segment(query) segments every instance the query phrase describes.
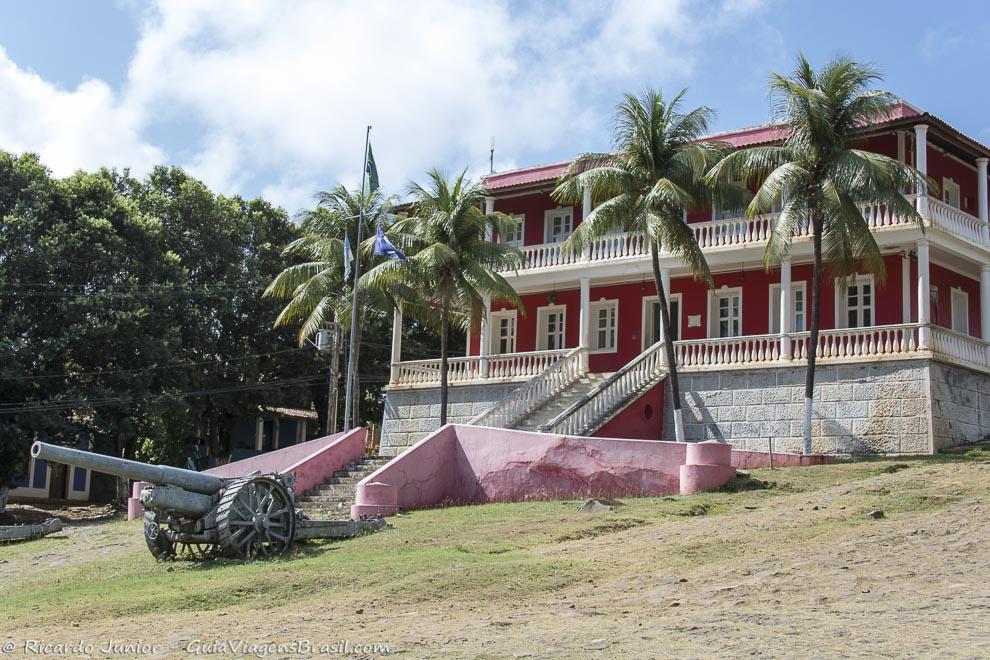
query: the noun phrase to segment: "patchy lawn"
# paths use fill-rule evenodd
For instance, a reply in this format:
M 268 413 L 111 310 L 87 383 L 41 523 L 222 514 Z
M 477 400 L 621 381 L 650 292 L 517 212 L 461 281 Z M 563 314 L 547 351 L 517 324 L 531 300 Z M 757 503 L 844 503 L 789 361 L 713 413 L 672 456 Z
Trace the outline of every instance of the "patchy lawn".
M 352 541 L 299 544 L 289 558 L 266 562 L 154 562 L 144 546 L 140 521 L 69 526 L 65 532 L 33 542 L 0 546 L 0 643 L 35 639 L 53 643 L 137 641 L 158 645 L 161 652 L 185 656 L 191 642 L 240 639 L 252 644 L 307 642 L 387 643 L 392 651 L 414 656 L 539 657 L 595 653 L 606 655 L 983 655 L 990 646 L 983 620 L 990 609 L 990 453 L 975 451 L 960 456 L 851 462 L 830 466 L 754 471 L 733 490 L 681 498 L 630 499 L 614 512 L 577 513 L 580 502 L 538 502 L 457 507 L 415 512 L 390 519 L 391 529 Z

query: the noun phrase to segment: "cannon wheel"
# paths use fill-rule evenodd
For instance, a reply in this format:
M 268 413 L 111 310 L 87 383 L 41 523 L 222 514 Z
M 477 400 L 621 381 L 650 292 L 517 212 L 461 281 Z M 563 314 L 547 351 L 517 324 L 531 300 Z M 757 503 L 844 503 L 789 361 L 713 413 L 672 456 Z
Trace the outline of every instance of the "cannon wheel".
M 216 556 L 217 549 L 216 545 L 197 543 L 189 544 L 175 541 L 174 532 L 160 524 L 160 515 L 158 511 L 147 510 L 144 515 L 144 528 L 146 544 L 157 560 L 162 561 L 170 560 L 180 556 L 196 559 L 208 559 Z
M 278 481 L 265 477 L 249 477 L 228 484 L 217 507 L 217 531 L 222 553 L 228 557 L 246 559 L 272 557 L 286 552 L 291 546 L 295 533 L 295 514 L 294 505 L 288 492 Z

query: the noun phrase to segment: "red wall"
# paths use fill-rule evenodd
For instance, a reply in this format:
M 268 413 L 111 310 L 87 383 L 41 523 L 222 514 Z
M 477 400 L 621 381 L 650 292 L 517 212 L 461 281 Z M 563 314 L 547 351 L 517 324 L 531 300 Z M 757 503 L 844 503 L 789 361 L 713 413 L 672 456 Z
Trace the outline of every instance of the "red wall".
M 951 288 L 959 288 L 968 294 L 969 320 L 969 335 L 977 337 L 981 336 L 979 303 L 980 297 L 979 282 L 953 271 L 935 264 L 930 264 L 930 285 L 938 288 L 938 295 L 937 318 L 932 317 L 932 322 L 937 325 L 948 328 L 952 327 L 951 304 Z
M 660 440 L 662 435 L 663 415 L 663 405 L 666 388 L 666 379 L 646 392 L 597 431 L 593 433 L 593 437 Z
M 928 152 L 928 174 L 939 186 L 938 190 L 931 193 L 942 200 L 942 192 L 941 188 L 943 177 L 951 178 L 960 188 L 960 204 L 962 210 L 974 216 L 978 216 L 977 183 L 977 175 L 975 169 L 975 163 L 970 167 L 947 155 L 929 145 Z
M 525 215 L 524 228 L 524 245 L 536 245 L 544 243 L 545 219 L 545 211 L 563 206 L 550 197 L 549 192 L 537 192 L 515 197 L 496 199 L 495 210 L 507 214 L 521 214 Z M 573 213 L 573 221 L 575 229 L 582 221 L 582 204 L 572 205 Z

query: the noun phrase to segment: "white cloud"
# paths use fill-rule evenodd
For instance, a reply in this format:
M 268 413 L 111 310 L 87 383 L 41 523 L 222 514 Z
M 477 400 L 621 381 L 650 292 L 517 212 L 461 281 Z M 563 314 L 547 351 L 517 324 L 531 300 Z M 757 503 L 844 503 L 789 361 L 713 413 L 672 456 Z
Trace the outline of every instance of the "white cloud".
M 80 168 L 95 169 L 101 166 L 131 167 L 136 174 L 144 174 L 154 165 L 167 159 L 161 149 L 144 141 L 140 135 L 140 117 L 130 108 L 123 105 L 106 83 L 96 79 L 84 80 L 73 90 L 60 89 L 35 74 L 18 67 L 0 47 L 0 148 L 15 152 L 33 151 L 40 154 L 43 161 L 56 175 L 65 176 Z
M 758 11 L 764 0 L 655 1 L 621 0 L 573 0 L 541 4 L 494 2 L 414 2 L 214 0 L 162 0 L 143 14 L 137 46 L 119 100 L 105 84 L 91 80 L 69 94 L 35 79 L 52 99 L 38 98 L 35 105 L 52 108 L 71 100 L 77 109 L 58 112 L 36 130 L 36 141 L 12 140 L 30 149 L 44 139 L 46 160 L 76 166 L 117 165 L 125 155 L 135 167 L 166 156 L 140 140 L 141 132 L 186 130 L 184 148 L 194 155 L 181 164 L 223 193 L 263 193 L 292 212 L 311 203 L 313 190 L 358 183 L 365 125 L 373 124 L 372 139 L 384 188 L 402 192 L 407 182 L 435 164 L 450 171 L 487 172 L 490 137 L 496 135 L 498 163 L 528 163 L 608 146 L 608 126 L 619 91 L 637 91 L 647 84 L 679 87 L 688 82 L 707 40 L 740 27 L 743 18 Z M 90 122 L 113 130 L 111 147 L 77 135 L 79 111 L 91 99 Z

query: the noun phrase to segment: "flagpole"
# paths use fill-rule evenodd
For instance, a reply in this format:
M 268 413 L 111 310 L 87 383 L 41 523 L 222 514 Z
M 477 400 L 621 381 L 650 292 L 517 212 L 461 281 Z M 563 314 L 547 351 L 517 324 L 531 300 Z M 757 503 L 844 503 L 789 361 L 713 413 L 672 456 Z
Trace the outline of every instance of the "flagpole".
M 365 187 L 368 171 L 368 155 L 371 125 L 366 128 L 366 137 L 362 167 L 362 180 L 360 192 L 360 201 L 356 242 L 354 253 L 354 266 L 351 322 L 346 386 L 345 391 L 344 430 L 349 430 L 354 420 L 352 415 L 354 391 L 354 378 L 357 367 L 355 355 L 359 338 L 358 333 L 358 294 L 357 287 L 360 274 L 360 249 L 365 209 Z

